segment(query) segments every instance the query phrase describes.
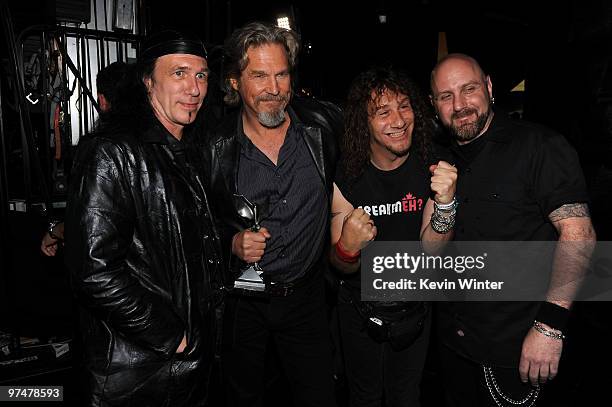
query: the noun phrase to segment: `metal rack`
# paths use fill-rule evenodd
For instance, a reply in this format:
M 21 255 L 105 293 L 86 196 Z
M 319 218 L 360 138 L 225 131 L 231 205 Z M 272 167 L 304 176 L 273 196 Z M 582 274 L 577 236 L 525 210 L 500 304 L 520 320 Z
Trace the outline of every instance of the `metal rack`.
M 131 62 L 137 58 L 141 36 L 134 34 L 139 26 L 131 31 L 108 31 L 108 7 L 114 0 L 91 0 L 93 22 L 84 27 L 71 23 L 59 23 L 55 25 L 32 25 L 16 33 L 8 3 L 0 1 L 0 19 L 8 53 L 8 73 L 0 83 L 0 304 L 4 326 L 17 327 L 11 306 L 15 298 L 15 287 L 12 278 L 17 272 L 15 248 L 15 237 L 11 231 L 11 225 L 17 218 L 34 224 L 52 216 L 56 210 L 65 207 L 67 179 L 72 153 L 80 137 L 92 131 L 99 112 L 96 96 L 96 75 L 102 68 L 115 61 Z M 18 341 L 12 347 L 19 349 Z M 105 24 L 97 24 L 103 20 Z

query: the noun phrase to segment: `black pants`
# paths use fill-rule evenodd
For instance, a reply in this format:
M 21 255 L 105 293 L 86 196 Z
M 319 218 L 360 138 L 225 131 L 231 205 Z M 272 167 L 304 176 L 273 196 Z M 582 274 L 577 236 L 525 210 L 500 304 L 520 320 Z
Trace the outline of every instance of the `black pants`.
M 332 360 L 330 336 L 324 300 L 324 280 L 318 277 L 286 297 L 272 297 L 267 299 L 239 296 L 227 298 L 223 337 L 222 370 L 227 399 L 230 406 L 263 406 L 263 391 L 265 383 L 266 346 L 270 338 L 276 347 L 282 366 L 290 384 L 295 406 L 336 406 L 332 370 Z
M 384 405 L 388 407 L 400 406 L 405 407 L 420 406 L 420 384 L 428 346 L 431 321 L 429 316 L 423 332 L 413 345 L 401 351 L 394 351 L 388 343 L 377 343 L 366 332 L 364 322 L 353 304 L 349 302 L 351 298 L 347 288 L 341 287 L 338 305 L 340 330 L 346 375 L 350 393 L 349 398 L 351 407 L 380 407 Z
M 497 405 L 491 394 L 486 382 L 482 365 L 460 355 L 441 343 L 439 347 L 440 369 L 444 383 L 446 406 L 451 407 L 496 407 Z M 499 387 L 506 395 L 515 400 L 523 400 L 532 389 L 531 385 L 523 383 L 520 379 L 518 366 L 514 368 L 492 367 L 493 373 Z M 504 406 L 509 404 L 502 401 Z M 530 405 L 528 401 L 525 405 Z

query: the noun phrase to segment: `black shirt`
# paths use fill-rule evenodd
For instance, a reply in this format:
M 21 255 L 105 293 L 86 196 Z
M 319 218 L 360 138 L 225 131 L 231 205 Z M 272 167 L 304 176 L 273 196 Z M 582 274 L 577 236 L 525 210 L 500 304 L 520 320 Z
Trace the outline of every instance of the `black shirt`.
M 178 167 L 182 175 L 187 178 L 190 182 L 193 197 L 198 203 L 198 208 L 195 213 L 190 214 L 192 217 L 196 215 L 201 216 L 202 222 L 202 231 L 199 235 L 203 237 L 204 250 L 207 255 L 209 263 L 217 262 L 218 265 L 221 261 L 216 259 L 220 257 L 214 241 L 215 239 L 212 217 L 209 211 L 208 202 L 202 201 L 199 197 L 199 193 L 194 189 L 199 189 L 203 195 L 207 195 L 206 191 L 202 182 L 201 182 L 204 171 L 200 153 L 199 151 L 195 149 L 193 144 L 186 142 L 184 138 L 178 140 L 162 126 L 158 125 L 158 133 L 164 133 L 160 138 L 160 142 L 167 145 L 172 153 L 172 159 Z M 214 274 L 212 283 L 215 288 L 222 287 L 221 274 Z M 201 275 L 196 275 L 191 278 L 201 278 Z M 197 226 L 192 224 L 190 227 Z M 218 292 L 214 295 L 220 295 Z
M 291 122 L 280 150 L 276 165 L 248 139 L 243 130 L 241 118 L 238 122 L 238 140 L 241 146 L 241 151 L 237 182 L 238 192 L 260 206 L 263 220 L 260 225 L 267 228 L 271 235 L 266 244 L 264 255 L 259 263 L 267 277 L 276 282 L 289 282 L 304 276 L 316 263 L 321 256 L 328 228 L 329 205 L 323 181 L 319 174 L 303 137 L 302 125 L 290 109 Z
M 462 158 L 464 163 L 471 163 L 478 155 L 482 150 L 486 144 L 484 137 L 479 137 L 474 140 L 466 144 L 462 145 L 454 144 L 453 148 Z
M 171 134 L 167 131 L 164 132 L 165 140 L 173 154 L 174 159 L 177 164 L 181 169 L 186 171 L 188 167 L 188 158 L 186 155 L 186 143 L 182 139 L 178 139 Z
M 576 153 L 563 137 L 546 128 L 523 121 L 515 121 L 496 113 L 488 130 L 477 141 L 483 143 L 481 149 L 471 159 L 462 152 L 462 147 L 455 145 L 451 148 L 459 171 L 457 189 L 459 204 L 455 229 L 455 239 L 466 241 L 548 241 L 557 239 L 557 232 L 548 218 L 548 214 L 565 204 L 588 201 L 585 183 Z M 533 321 L 538 308 L 538 303 L 520 302 L 492 302 L 488 303 L 458 302 L 439 304 L 440 315 L 439 326 L 442 341 L 460 353 L 479 362 L 512 367 L 518 366 L 522 342 Z
M 459 171 L 457 190 L 460 205 L 455 232 L 455 240 L 485 241 L 498 240 L 528 241 L 533 240 L 547 241 L 557 239 L 556 230 L 547 218 L 549 214 L 564 204 L 588 201 L 584 179 L 576 153 L 562 136 L 538 125 L 514 120 L 496 113 L 488 131 L 480 137 L 484 145 L 476 157 L 470 162 L 456 144 L 451 148 Z
M 430 177 L 425 166 L 420 158 L 414 154 L 410 154 L 405 162 L 398 168 L 388 171 L 381 170 L 368 163 L 362 175 L 354 182 L 348 182 L 341 165 L 337 175 L 336 184 L 346 199 L 356 208 L 363 208 L 371 217 L 377 227 L 376 241 L 419 241 L 423 210 L 430 193 Z M 358 287 L 360 282 L 359 274 L 345 276 L 345 280 L 350 286 Z

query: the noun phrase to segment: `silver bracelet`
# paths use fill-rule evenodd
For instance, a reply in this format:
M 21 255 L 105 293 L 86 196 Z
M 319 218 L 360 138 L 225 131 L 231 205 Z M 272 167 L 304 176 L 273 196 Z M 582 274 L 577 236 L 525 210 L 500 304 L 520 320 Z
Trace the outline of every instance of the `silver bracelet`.
M 442 215 L 440 211 L 434 209 L 434 212 L 431 217 L 430 223 L 431 227 L 436 233 L 443 234 L 450 232 L 455 224 L 455 212 L 454 210 L 447 215 Z
M 551 338 L 559 340 L 562 340 L 566 338 L 564 334 L 560 331 L 556 330 L 555 331 L 547 329 L 541 323 L 536 320 L 534 320 L 533 326 L 535 330 L 544 335 Z
M 430 223 L 431 227 L 436 233 L 441 234 L 445 234 L 451 231 L 455 224 L 456 213 L 456 209 L 458 205 L 457 201 L 454 196 L 453 199 L 450 203 L 446 204 L 439 204 L 434 201 L 434 208 L 433 213 L 431 217 Z

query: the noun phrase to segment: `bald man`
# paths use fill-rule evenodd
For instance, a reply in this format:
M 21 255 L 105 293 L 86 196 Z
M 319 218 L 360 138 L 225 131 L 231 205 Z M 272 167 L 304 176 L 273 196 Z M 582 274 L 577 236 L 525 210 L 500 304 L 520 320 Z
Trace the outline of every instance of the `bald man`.
M 460 208 L 457 213 L 455 239 L 466 241 L 577 241 L 576 247 L 590 248 L 595 237 L 588 209 L 586 187 L 576 153 L 563 137 L 546 128 L 522 121 L 513 121 L 500 112 L 494 112 L 493 84 L 490 77 L 484 73 L 477 61 L 464 54 L 451 54 L 440 61 L 431 73 L 431 99 L 440 121 L 454 138 L 451 149 L 459 172 L 457 194 L 460 199 Z M 573 292 L 571 288 L 560 297 L 555 297 L 549 292 L 545 302 L 493 302 L 485 304 L 473 302 L 452 302 L 440 304 L 438 315 L 441 347 L 440 355 L 444 370 L 448 404 L 452 406 L 496 406 L 500 402 L 528 406 L 537 399 L 542 385 L 556 376 Z M 554 264 L 569 264 L 568 259 L 578 259 L 577 254 L 556 250 Z M 587 257 L 573 263 L 569 272 L 579 276 L 586 266 Z M 560 271 L 554 267 L 552 278 Z

